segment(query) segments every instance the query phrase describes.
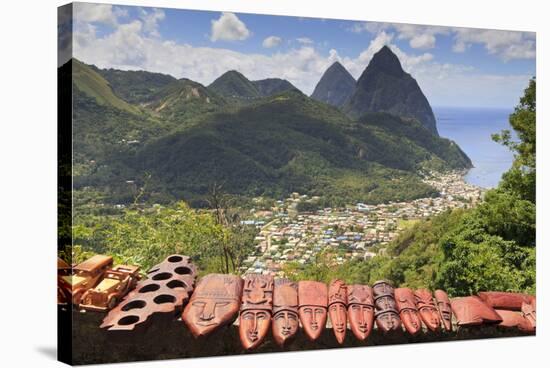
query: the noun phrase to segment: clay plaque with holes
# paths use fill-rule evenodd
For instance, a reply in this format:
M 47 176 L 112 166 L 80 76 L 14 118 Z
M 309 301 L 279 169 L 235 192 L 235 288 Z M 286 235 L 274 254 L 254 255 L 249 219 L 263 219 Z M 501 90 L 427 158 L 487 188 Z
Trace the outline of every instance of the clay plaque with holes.
M 373 292 L 376 310 L 375 314 L 376 324 L 380 330 L 386 333 L 393 331 L 397 331 L 401 330 L 401 322 L 396 307 L 394 296 L 394 288 L 388 281 L 382 280 L 374 283 L 373 288 Z
M 241 343 L 245 349 L 252 349 L 258 346 L 263 340 L 267 334 L 271 323 L 271 319 L 273 295 L 273 277 L 269 275 L 250 274 L 245 277 L 244 282 L 239 322 L 239 334 Z
M 442 290 L 435 290 L 434 294 L 441 319 L 443 323 L 444 329 L 449 332 L 452 331 L 452 312 L 451 305 L 450 301 L 446 292 Z
M 284 346 L 285 343 L 294 337 L 299 327 L 298 306 L 298 288 L 297 284 L 285 278 L 275 279 L 274 285 L 273 302 L 272 332 L 274 341 L 280 346 Z
M 399 312 L 400 318 L 405 328 L 410 335 L 415 335 L 422 330 L 422 322 L 418 311 L 416 306 L 414 293 L 411 289 L 407 288 L 395 288 L 395 295 L 396 305 Z
M 374 326 L 374 302 L 372 294 L 372 289 L 367 285 L 348 285 L 348 306 L 347 311 L 351 329 L 356 338 L 362 341 L 366 340 L 370 334 Z
M 314 281 L 299 281 L 298 286 L 299 316 L 305 333 L 312 342 L 317 339 L 325 327 L 327 318 L 328 292 L 326 284 Z
M 336 339 L 339 344 L 343 344 L 345 338 L 347 327 L 347 313 L 346 309 L 347 305 L 347 285 L 341 280 L 332 280 L 329 286 L 328 297 L 328 312 L 332 326 Z
M 208 274 L 201 279 L 196 288 L 189 303 L 185 308 L 182 315 L 183 320 L 195 337 L 204 336 L 212 332 L 221 326 L 232 323 L 235 319 L 239 310 L 243 285 L 243 281 L 239 276 L 222 274 Z
M 417 289 L 414 294 L 417 308 L 424 323 L 428 329 L 435 332 L 440 329 L 441 322 L 439 312 L 435 304 L 432 294 L 429 290 L 425 289 Z
M 147 279 L 139 282 L 134 290 L 116 307 L 110 311 L 104 319 L 101 328 L 105 328 L 111 331 L 128 331 L 146 323 L 153 314 L 162 313 L 175 315 L 188 300 L 194 286 L 196 275 L 196 267 L 187 256 L 177 255 L 171 255 L 161 263 L 153 267 L 147 274 Z

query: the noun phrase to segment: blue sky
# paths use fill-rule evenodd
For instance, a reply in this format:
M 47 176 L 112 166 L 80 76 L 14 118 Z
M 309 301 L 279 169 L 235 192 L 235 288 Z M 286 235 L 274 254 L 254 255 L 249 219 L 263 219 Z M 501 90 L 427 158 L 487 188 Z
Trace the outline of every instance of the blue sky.
M 433 106 L 511 107 L 516 104 L 530 77 L 535 76 L 535 34 L 527 32 L 487 30 L 357 21 L 167 9 L 75 3 L 73 26 L 73 53 L 76 58 L 100 67 L 133 70 L 141 69 L 189 78 L 207 85 L 228 69 L 236 69 L 252 80 L 270 77 L 286 78 L 305 93 L 310 94 L 324 71 L 335 61 L 340 61 L 357 79 L 376 51 L 386 44 L 397 54 L 405 70 L 415 77 Z

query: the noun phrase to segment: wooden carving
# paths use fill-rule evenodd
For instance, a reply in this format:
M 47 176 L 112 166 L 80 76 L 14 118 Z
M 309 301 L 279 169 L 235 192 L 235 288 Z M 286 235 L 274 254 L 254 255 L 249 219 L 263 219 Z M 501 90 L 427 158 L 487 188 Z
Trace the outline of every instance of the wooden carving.
M 298 304 L 298 288 L 297 284 L 287 279 L 275 279 L 273 297 L 273 306 L 272 329 L 274 341 L 280 346 L 284 346 L 285 342 L 289 341 L 296 333 L 299 327 Z
M 313 281 L 299 281 L 298 286 L 299 316 L 305 332 L 309 339 L 313 341 L 319 337 L 326 324 L 327 317 L 328 295 L 327 287 L 324 283 Z
M 530 303 L 522 303 L 521 311 L 523 316 L 524 316 L 534 329 L 536 329 L 536 301 L 535 297 L 533 297 Z
M 490 291 L 488 292 L 479 292 L 478 295 L 485 303 L 493 308 L 497 309 L 508 310 L 521 311 L 521 307 L 523 303 L 530 303 L 534 297 L 528 294 L 508 292 L 498 292 Z
M 498 326 L 504 328 L 516 328 L 522 331 L 531 333 L 535 331 L 534 326 L 523 316 L 521 312 L 512 311 L 508 310 L 499 310 L 495 310 L 502 319 L 502 322 L 499 323 Z
M 449 332 L 452 331 L 452 312 L 451 305 L 450 301 L 446 292 L 442 290 L 436 290 L 434 293 L 441 319 L 443 323 L 445 330 Z
M 412 290 L 408 288 L 396 288 L 395 291 L 395 295 L 396 305 L 402 322 L 405 328 L 411 335 L 415 335 L 421 331 L 422 327 L 422 322 L 419 313 L 417 309 L 415 300 L 415 296 Z
M 457 320 L 457 326 L 469 326 L 485 324 L 493 324 L 502 322 L 502 318 L 498 315 L 494 309 L 486 304 L 477 296 L 467 296 L 469 297 L 455 298 L 451 300 L 451 308 Z
M 220 274 L 210 274 L 203 277 L 198 284 L 188 304 L 185 308 L 182 317 L 183 320 L 195 337 L 207 335 L 219 327 L 227 324 L 233 322 L 239 310 L 240 305 L 243 282 L 240 276 Z
M 375 315 L 377 325 L 380 330 L 387 333 L 387 332 L 401 330 L 401 322 L 396 307 L 394 296 L 394 290 L 392 285 L 387 281 L 376 281 L 373 286 L 373 291 L 376 310 Z
M 244 287 L 242 297 L 242 301 L 239 324 L 239 332 L 241 343 L 245 349 L 252 349 L 258 346 L 263 340 L 268 333 L 271 322 L 271 317 L 273 301 L 273 276 L 267 275 L 252 274 L 246 276 L 244 280 Z
M 339 344 L 343 344 L 345 338 L 347 327 L 347 313 L 346 309 L 347 305 L 347 285 L 341 280 L 332 280 L 329 286 L 328 299 L 328 311 L 335 336 Z
M 374 302 L 371 288 L 366 285 L 348 285 L 348 317 L 351 329 L 356 338 L 363 341 L 367 339 L 373 328 L 374 320 Z
M 417 308 L 424 323 L 429 330 L 434 331 L 439 331 L 441 323 L 439 313 L 434 301 L 432 294 L 429 290 L 425 289 L 419 289 L 414 292 Z

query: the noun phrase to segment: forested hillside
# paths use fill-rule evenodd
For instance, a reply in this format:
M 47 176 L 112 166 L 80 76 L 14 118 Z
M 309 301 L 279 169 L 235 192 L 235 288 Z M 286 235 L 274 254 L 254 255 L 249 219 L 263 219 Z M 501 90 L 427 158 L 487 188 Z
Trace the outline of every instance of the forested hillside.
M 519 291 L 536 294 L 536 199 L 535 195 L 536 161 L 536 82 L 533 78 L 510 119 L 510 123 L 519 140 L 513 141 L 508 130 L 492 136 L 495 140 L 508 146 L 515 154 L 515 160 L 509 171 L 504 174 L 498 188 L 488 191 L 482 203 L 476 207 L 468 210 L 457 210 L 424 220 L 405 230 L 388 248 L 386 254 L 375 257 L 367 261 L 355 261 L 339 267 L 334 267 L 326 260 L 327 254 L 322 255 L 315 264 L 304 268 L 292 263 L 286 268 L 296 279 L 311 278 L 327 281 L 335 277 L 343 278 L 349 283 L 371 283 L 382 278 L 390 279 L 395 285 L 416 288 L 424 287 L 445 289 L 451 296 L 469 295 L 484 290 Z

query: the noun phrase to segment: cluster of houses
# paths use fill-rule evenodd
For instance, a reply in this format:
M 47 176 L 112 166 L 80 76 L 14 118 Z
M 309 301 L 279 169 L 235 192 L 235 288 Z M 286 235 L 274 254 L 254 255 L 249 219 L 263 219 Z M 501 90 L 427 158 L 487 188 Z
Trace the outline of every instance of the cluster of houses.
M 241 270 L 244 273 L 258 273 L 284 276 L 284 265 L 291 262 L 299 266 L 317 261 L 316 256 L 323 251 L 330 250 L 331 262 L 341 264 L 352 259 L 368 259 L 384 253 L 387 245 L 399 235 L 400 230 L 415 220 L 436 215 L 450 209 L 472 207 L 483 197 L 481 188 L 466 183 L 461 172 L 452 172 L 447 174 L 431 174 L 424 180 L 442 193 L 440 197 L 419 199 L 408 202 L 391 202 L 386 204 L 370 205 L 359 203 L 341 208 L 327 208 L 311 212 L 297 212 L 296 207 L 302 201 L 315 201 L 319 199 L 293 193 L 288 199 L 277 201 L 271 209 L 254 212 L 254 219 L 242 221 L 246 225 L 256 225 L 259 231 L 255 239 L 257 252 L 246 259 Z

